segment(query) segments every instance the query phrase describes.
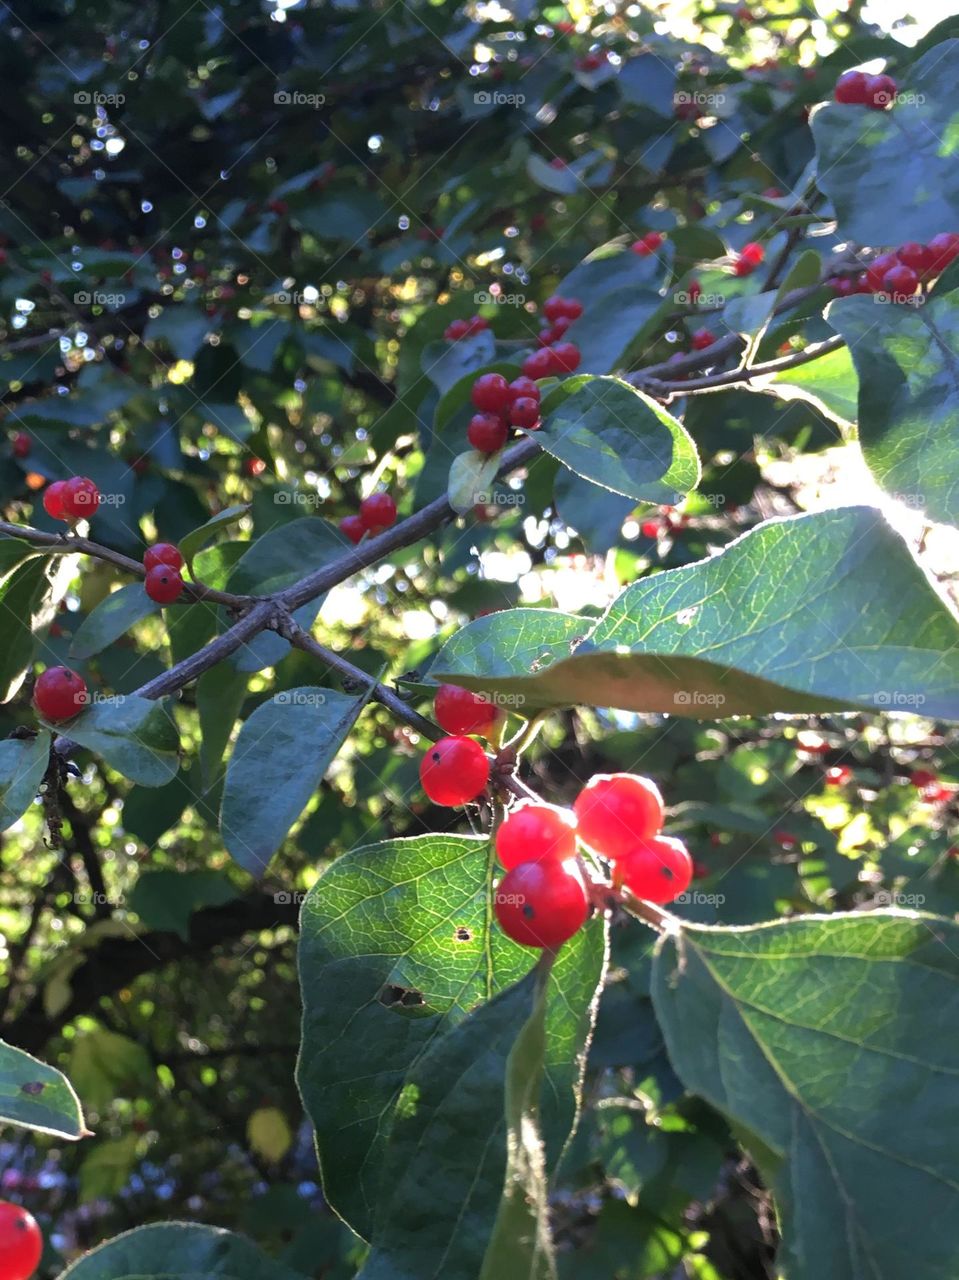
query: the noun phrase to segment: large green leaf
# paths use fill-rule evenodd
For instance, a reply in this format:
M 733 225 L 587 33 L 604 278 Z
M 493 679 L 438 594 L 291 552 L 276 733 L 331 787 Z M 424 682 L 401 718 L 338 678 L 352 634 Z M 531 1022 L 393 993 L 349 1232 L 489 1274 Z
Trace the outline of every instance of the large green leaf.
M 177 934 L 186 942 L 189 937 L 190 918 L 193 912 L 204 907 L 221 905 L 239 896 L 239 891 L 225 871 L 200 869 L 183 871 L 162 869 L 143 873 L 138 878 L 127 898 L 127 907 L 139 916 L 144 925 L 151 929 L 171 931 Z
M 176 775 L 179 766 L 177 733 L 168 702 L 150 700 L 131 693 L 97 701 L 64 728 L 70 739 L 99 755 L 113 768 L 131 780 L 146 786 L 162 786 Z
M 81 660 L 90 658 L 115 641 L 139 621 L 157 610 L 157 606 L 147 595 L 142 581 L 124 586 L 106 596 L 86 617 L 74 635 L 70 648 L 71 657 Z
M 37 794 L 49 760 L 50 739 L 48 735 L 41 733 L 32 739 L 6 739 L 0 742 L 0 831 L 5 830 L 18 820 L 32 803 Z
M 916 240 L 922 242 L 959 226 L 959 167 L 956 163 L 958 115 L 954 87 L 959 75 L 959 39 L 942 42 L 919 59 L 900 88 L 904 96 L 883 112 L 854 105 L 830 103 L 817 109 L 811 119 L 817 154 L 818 185 L 835 206 L 841 238 L 876 247 Z
M 905 544 L 874 508 L 848 507 L 764 523 L 710 559 L 643 579 L 626 588 L 598 622 L 548 610 L 517 609 L 479 619 L 454 635 L 437 656 L 430 674 L 476 690 L 509 695 L 525 709 L 581 703 L 704 718 L 782 712 L 819 712 L 831 709 L 918 710 L 931 716 L 959 721 L 959 627 L 912 558 Z
M 856 422 L 858 407 L 858 381 L 855 366 L 848 347 L 841 347 L 803 365 L 776 374 L 764 380 L 758 389 L 770 388 L 782 400 L 800 399 L 815 405 L 823 414 L 842 427 L 847 427 Z
M 789 1280 L 952 1280 L 959 1272 L 959 1190 L 955 1151 L 959 1112 L 955 1087 L 959 1069 L 959 1040 L 948 1031 L 959 1017 L 959 925 L 930 916 L 877 913 L 808 918 L 741 929 L 687 927 L 660 942 L 654 966 L 653 996 L 671 1062 L 686 1086 L 725 1114 L 754 1155 L 780 1206 L 784 1234 L 780 1263 Z
M 58 1071 L 21 1050 L 0 1041 L 0 1125 L 9 1124 L 73 1141 L 87 1135 L 79 1099 L 68 1079 Z
M 563 387 L 546 398 L 542 426 L 533 433 L 538 444 L 582 477 L 631 499 L 673 505 L 697 485 L 700 477 L 699 459 L 692 440 L 681 424 L 658 403 L 626 383 L 614 378 L 582 377 Z
M 0 584 L 0 621 L 3 631 L 3 643 L 0 647 L 0 703 L 8 701 L 17 693 L 25 676 L 34 651 L 34 632 L 47 622 L 51 591 L 50 566 L 45 558 L 33 558 L 18 566 Z
M 186 1223 L 172 1222 L 136 1228 L 100 1246 L 69 1267 L 60 1280 L 215 1280 L 303 1280 L 302 1273 L 292 1271 L 269 1258 L 245 1238 L 217 1228 Z
M 254 875 L 261 876 L 318 785 L 349 732 L 365 702 L 365 697 L 350 697 L 335 690 L 310 686 L 283 691 L 256 709 L 241 727 L 227 770 L 219 823 L 225 847 L 239 865 Z
M 535 954 L 507 939 L 492 922 L 491 891 L 494 868 L 489 842 L 484 838 L 438 834 L 389 841 L 341 855 L 321 878 L 303 907 L 299 960 L 305 1019 L 297 1081 L 315 1129 L 326 1198 L 357 1232 L 370 1239 L 381 1195 L 392 1189 L 383 1171 L 389 1163 L 394 1121 L 408 1114 L 431 1074 L 416 1067 L 426 1052 L 442 1052 L 443 1039 L 476 1007 L 519 980 L 530 969 Z M 548 1007 L 543 1126 L 549 1159 L 554 1162 L 575 1119 L 583 1053 L 592 1017 L 592 1002 L 605 965 L 604 924 L 596 919 L 561 950 L 552 974 Z M 502 1120 L 505 1058 L 531 1007 L 525 997 L 513 1016 L 497 1067 L 500 1103 L 496 1114 L 456 1130 L 458 1140 L 437 1164 L 462 1186 L 463 1170 L 480 1166 L 490 1129 Z M 505 1135 L 497 1129 L 496 1193 L 475 1218 L 463 1213 L 479 1258 L 490 1234 L 505 1174 Z M 431 1250 L 450 1234 L 448 1197 L 429 1232 Z M 450 1090 L 451 1080 L 436 1078 L 435 1089 Z M 425 1196 L 420 1212 L 431 1212 Z M 414 1268 L 411 1275 L 434 1274 Z
M 873 298 L 853 297 L 831 305 L 827 318 L 849 343 L 859 379 L 859 436 L 866 461 L 882 488 L 914 508 L 924 509 L 933 520 L 959 524 L 959 309 L 959 290 L 933 294 L 922 306 L 877 305 Z

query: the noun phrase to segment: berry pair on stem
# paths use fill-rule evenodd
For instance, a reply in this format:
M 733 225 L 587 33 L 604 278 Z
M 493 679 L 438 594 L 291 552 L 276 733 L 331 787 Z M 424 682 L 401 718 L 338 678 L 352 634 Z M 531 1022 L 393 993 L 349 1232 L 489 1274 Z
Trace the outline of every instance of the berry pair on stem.
M 377 492 L 362 500 L 357 514 L 344 517 L 339 524 L 340 531 L 354 544 L 358 544 L 366 534 L 375 535 L 394 525 L 397 514 L 397 506 L 392 496 L 384 492 Z
M 149 548 L 145 553 L 143 563 L 147 571 L 144 584 L 148 597 L 157 603 L 164 605 L 172 603 L 178 599 L 185 586 L 180 572 L 184 563 L 183 558 L 177 547 L 168 543 L 158 543 Z
M 535 381 L 523 375 L 510 383 L 502 374 L 488 373 L 479 377 L 473 385 L 471 392 L 472 403 L 479 411 L 471 419 L 467 429 L 467 438 L 474 449 L 487 454 L 498 452 L 505 444 L 511 428 L 537 429 L 540 424 L 540 391 Z
M 745 245 L 735 258 L 733 264 L 733 271 L 736 276 L 742 277 L 750 275 L 761 265 L 765 257 L 765 251 L 763 246 L 757 242 L 750 242 Z
M 75 476 L 67 480 L 55 481 L 48 485 L 44 491 L 42 500 L 45 511 L 51 518 L 71 522 L 85 518 L 89 519 L 94 515 L 101 501 L 101 495 L 95 483 L 87 477 Z
M 502 717 L 495 705 L 486 698 L 461 687 L 447 684 L 439 687 L 435 696 L 434 713 L 437 722 L 449 736 L 440 739 L 428 749 L 420 764 L 420 778 L 425 792 L 434 803 L 447 807 L 456 807 L 476 800 L 486 788 L 490 775 L 490 762 L 482 746 L 468 735 L 475 734 L 491 738 Z
M 489 322 L 479 315 L 475 315 L 469 319 L 456 319 L 450 322 L 444 331 L 443 338 L 449 341 L 456 341 L 489 328 Z
M 872 75 L 856 70 L 845 72 L 839 79 L 834 89 L 834 97 L 837 102 L 865 106 L 875 110 L 885 110 L 894 103 L 898 89 L 897 83 L 891 76 L 884 74 Z
M 650 256 L 660 248 L 665 240 L 665 235 L 651 230 L 631 245 L 632 252 L 642 257 Z

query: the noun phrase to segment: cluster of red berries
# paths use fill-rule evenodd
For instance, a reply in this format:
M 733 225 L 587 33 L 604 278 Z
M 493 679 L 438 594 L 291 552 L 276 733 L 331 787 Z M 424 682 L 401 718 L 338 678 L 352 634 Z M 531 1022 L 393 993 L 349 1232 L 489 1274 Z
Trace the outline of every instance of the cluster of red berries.
M 765 257 L 765 251 L 762 245 L 757 242 L 750 242 L 743 246 L 742 250 L 737 254 L 733 262 L 733 271 L 735 275 L 742 277 L 750 275 L 761 265 Z
M 657 539 L 661 536 L 679 532 L 688 522 L 688 516 L 673 507 L 665 506 L 660 508 L 658 516 L 648 518 L 641 523 L 640 530 L 643 537 Z
M 469 319 L 454 319 L 446 328 L 443 335 L 446 340 L 456 341 L 489 328 L 489 322 L 479 315 L 475 315 Z
M 643 899 L 664 905 L 686 891 L 693 877 L 694 863 L 682 841 L 660 835 L 664 817 L 662 797 L 652 780 L 631 774 L 595 775 L 580 793 L 571 811 L 537 801 L 524 801 L 511 811 L 496 832 L 496 854 L 506 872 L 494 892 L 494 911 L 505 934 L 521 944 L 534 947 L 555 947 L 574 935 L 589 915 L 589 894 L 577 857 L 577 840 L 613 864 L 613 887 L 626 889 Z
M 358 514 L 347 516 L 340 521 L 339 528 L 350 541 L 357 545 L 367 533 L 372 536 L 381 533 L 395 523 L 397 512 L 395 500 L 386 492 L 376 492 L 361 501 Z
M 420 764 L 420 778 L 425 792 L 434 803 L 447 807 L 455 807 L 476 800 L 486 788 L 490 774 L 490 762 L 481 745 L 468 735 L 475 734 L 490 738 L 502 715 L 489 699 L 458 686 L 445 684 L 439 687 L 435 696 L 434 713 L 437 723 L 450 735 L 439 740 L 430 747 Z
M 43 1237 L 37 1222 L 30 1213 L 21 1207 L 6 1201 L 0 1201 L 0 1260 L 3 1280 L 29 1280 L 39 1265 L 43 1251 Z
M 540 389 L 531 377 L 522 376 L 509 383 L 503 375 L 488 372 L 478 378 L 471 389 L 471 400 L 478 412 L 471 417 L 467 430 L 468 442 L 479 452 L 489 454 L 497 452 L 504 446 L 511 428 L 534 430 L 540 426 Z
M 904 301 L 913 297 L 921 285 L 939 276 L 959 255 L 959 233 L 943 232 L 934 237 L 925 245 L 918 242 L 906 242 L 896 249 L 879 254 L 859 276 L 831 277 L 827 282 L 836 296 L 863 294 L 887 293 L 896 301 Z
M 183 558 L 177 547 L 168 543 L 159 543 L 149 547 L 144 556 L 143 563 L 147 571 L 144 584 L 147 595 L 155 602 L 164 605 L 172 603 L 178 599 L 185 586 L 180 572 L 184 563 Z
M 925 769 L 916 769 L 910 775 L 910 782 L 920 793 L 922 799 L 930 803 L 943 803 L 955 799 L 957 793 L 955 787 L 940 782 L 937 774 L 933 771 Z
M 708 329 L 702 328 L 695 331 L 691 337 L 691 346 L 694 351 L 701 351 L 706 349 L 712 345 L 716 340 L 715 335 Z
M 834 97 L 837 102 L 865 106 L 875 110 L 884 110 L 894 103 L 898 88 L 897 82 L 887 74 L 872 75 L 855 70 L 842 74 L 834 87 Z
M 573 322 L 583 314 L 583 304 L 577 299 L 553 295 L 547 299 L 543 306 L 544 319 L 549 323 L 539 332 L 537 340 L 539 348 L 548 348 L 560 342 Z M 561 359 L 558 363 L 558 369 L 550 372 L 572 372 Z M 577 356 L 573 369 L 579 363 L 577 351 Z
M 100 504 L 101 496 L 96 484 L 89 478 L 81 476 L 74 476 L 68 480 L 52 482 L 44 491 L 42 500 L 45 511 L 52 518 L 69 522 L 92 517 Z
M 642 257 L 649 256 L 659 249 L 665 240 L 665 235 L 655 231 L 650 231 L 632 244 L 631 248 L 632 252 Z
M 88 688 L 82 677 L 68 668 L 60 666 L 45 669 L 36 680 L 33 693 L 34 705 L 41 716 L 51 722 L 60 722 L 71 719 L 84 709 L 88 702 Z

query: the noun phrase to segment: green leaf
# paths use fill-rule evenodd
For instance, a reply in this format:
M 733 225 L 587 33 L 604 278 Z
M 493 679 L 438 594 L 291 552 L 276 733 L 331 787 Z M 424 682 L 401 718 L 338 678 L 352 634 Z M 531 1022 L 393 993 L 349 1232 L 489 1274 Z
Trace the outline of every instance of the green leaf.
M 257 708 L 242 726 L 228 765 L 220 816 L 220 827 L 225 847 L 238 864 L 255 876 L 261 876 L 326 772 L 365 704 L 366 697 L 351 697 L 331 689 L 308 686 L 281 692 Z
M 779 398 L 786 401 L 800 399 L 812 404 L 833 421 L 847 429 L 855 425 L 858 409 L 858 379 L 849 347 L 842 347 L 805 364 L 773 375 L 764 381 L 763 386 L 772 389 Z
M 177 359 L 191 360 L 202 343 L 211 326 L 211 320 L 197 308 L 183 303 L 165 307 L 159 316 L 149 321 L 144 331 L 144 339 L 149 342 L 163 341 Z
M 118 1196 L 126 1185 L 136 1163 L 140 1138 L 136 1132 L 129 1132 L 113 1140 L 99 1141 L 90 1149 L 79 1167 L 79 1203 L 85 1204 L 98 1199 L 112 1199 Z
M 127 907 L 139 916 L 144 925 L 151 929 L 176 933 L 185 941 L 188 939 L 190 918 L 193 912 L 205 907 L 221 905 L 239 897 L 239 891 L 224 871 L 212 870 L 178 871 L 161 869 L 140 874 L 127 899 Z
M 496 351 L 493 333 L 488 329 L 452 342 L 444 340 L 430 343 L 425 347 L 421 355 L 421 369 L 443 395 L 469 375 L 487 367 L 495 360 Z
M 69 1062 L 69 1074 L 78 1093 L 91 1110 L 101 1112 L 110 1107 L 117 1096 L 134 1097 L 152 1086 L 153 1072 L 149 1056 L 144 1046 L 126 1036 L 97 1027 L 79 1034 L 72 1043 Z
M 299 960 L 305 1019 L 297 1082 L 317 1133 L 318 1154 L 326 1198 L 357 1232 L 370 1239 L 380 1198 L 392 1189 L 388 1174 L 394 1121 L 408 1114 L 432 1073 L 417 1074 L 416 1064 L 431 1045 L 439 1052 L 445 1039 L 469 1012 L 520 979 L 530 968 L 535 955 L 509 940 L 492 922 L 491 893 L 493 862 L 488 839 L 437 834 L 388 841 L 342 854 L 322 876 L 303 906 Z M 584 1044 L 588 1041 L 593 997 L 605 965 L 604 926 L 596 919 L 560 951 L 550 987 L 543 1128 L 550 1162 L 554 1164 L 576 1118 Z M 457 1140 L 433 1166 L 461 1185 L 481 1163 L 489 1124 L 457 1131 Z M 478 1259 L 489 1238 L 505 1173 L 505 1138 L 497 1136 L 499 1156 L 480 1218 L 467 1223 Z M 460 1212 L 448 1194 L 440 1208 L 420 1193 L 421 1213 L 433 1216 L 424 1248 L 441 1248 L 451 1229 L 448 1214 Z M 514 1037 L 530 1011 L 525 999 L 510 1023 Z M 511 1039 L 498 1060 L 500 1092 Z M 450 1090 L 450 1080 L 436 1077 L 434 1088 Z M 412 1275 L 433 1274 L 413 1267 Z
M 31 739 L 18 739 L 8 738 L 0 741 L 0 831 L 5 830 L 19 820 L 35 799 L 46 770 L 49 759 L 50 740 L 47 734 L 40 733 Z
M 489 502 L 501 459 L 501 453 L 485 454 L 472 449 L 456 456 L 451 463 L 448 488 L 448 499 L 453 510 L 459 514 L 464 514 L 477 505 Z
M 841 238 L 876 247 L 913 240 L 924 242 L 959 225 L 959 170 L 954 162 L 956 126 L 955 84 L 959 76 L 959 40 L 951 39 L 938 44 L 915 63 L 899 87 L 903 97 L 883 112 L 855 105 L 828 103 L 814 111 L 811 122 L 817 153 L 818 184 L 836 210 Z
M 925 511 L 932 520 L 959 524 L 959 474 L 957 444 L 959 425 L 959 289 L 934 294 L 920 306 L 878 305 L 873 298 L 858 297 L 841 300 L 829 307 L 827 319 L 849 343 L 859 380 L 859 437 L 867 464 L 883 489 L 908 505 Z
M 81 660 L 90 658 L 111 644 L 138 622 L 156 611 L 158 607 L 147 595 L 142 582 L 136 582 L 124 586 L 104 598 L 86 617 L 74 635 L 70 648 L 71 657 Z
M 5 703 L 16 695 L 26 674 L 34 652 L 34 632 L 47 622 L 51 593 L 51 582 L 48 572 L 48 559 L 39 557 L 27 561 L 16 568 L 0 584 L 0 613 L 5 621 L 3 643 L 0 647 L 0 703 Z
M 909 1280 L 916 1276 L 950 1278 L 959 1273 L 959 1237 L 953 1227 L 959 1205 L 955 1158 L 955 1080 L 959 1070 L 957 1038 L 940 1033 L 959 1018 L 959 925 L 934 916 L 877 913 L 806 918 L 739 929 L 687 927 L 657 944 L 652 993 L 671 1063 L 687 1087 L 725 1114 L 753 1153 L 779 1204 L 784 1235 L 779 1264 L 790 1280 Z
M 622 525 L 636 504 L 632 499 L 619 496 L 581 477 L 562 465 L 557 469 L 553 494 L 555 506 L 561 519 L 577 533 L 589 551 L 595 554 L 604 554 L 619 542 Z
M 549 1223 L 548 1190 L 543 1146 L 539 1130 L 539 1114 L 546 1047 L 545 1021 L 551 960 L 545 953 L 531 976 L 535 984 L 532 1010 L 512 1047 L 506 1064 L 505 1115 L 507 1130 L 507 1164 L 505 1186 L 492 1235 L 484 1257 L 479 1280 L 555 1280 L 556 1268 Z
M 87 1135 L 80 1103 L 69 1080 L 58 1071 L 21 1050 L 0 1041 L 0 1122 L 73 1141 Z
M 167 700 L 154 701 L 130 693 L 100 700 L 69 723 L 65 730 L 71 739 L 102 757 L 110 766 L 131 780 L 146 786 L 161 786 L 175 776 L 179 767 L 177 730 Z
M 700 468 L 695 446 L 682 425 L 654 400 L 619 379 L 587 376 L 571 379 L 544 400 L 542 426 L 533 434 L 538 444 L 580 476 L 634 500 L 673 505 L 699 483 Z
M 270 1259 L 246 1239 L 221 1229 L 185 1223 L 172 1222 L 136 1228 L 96 1248 L 67 1269 L 59 1280 L 226 1280 L 303 1280 L 303 1276 Z
M 187 533 L 179 542 L 179 549 L 185 561 L 192 571 L 194 558 L 219 531 L 240 519 L 250 510 L 250 504 L 237 504 L 224 509 L 203 524 Z
M 561 282 L 556 291 L 561 296 L 579 299 L 584 305 L 584 314 L 571 325 L 564 338 L 579 346 L 581 356 L 580 373 L 605 374 L 624 366 L 629 352 L 639 344 L 664 303 L 659 291 L 665 273 L 664 262 L 665 248 L 657 255 L 641 257 L 622 245 L 607 244 L 594 251 Z
M 850 507 L 766 522 L 708 560 L 645 578 L 624 589 L 599 622 L 542 609 L 516 609 L 477 620 L 456 634 L 438 654 L 430 674 L 475 690 L 511 695 L 525 709 L 581 703 L 702 718 L 836 709 L 919 710 L 925 715 L 959 721 L 959 628 L 900 539 L 871 507 Z
M 248 676 L 227 663 L 222 663 L 204 672 L 196 683 L 196 702 L 201 734 L 200 755 L 201 780 L 205 790 L 209 790 L 220 776 L 224 752 L 245 699 L 249 682 Z

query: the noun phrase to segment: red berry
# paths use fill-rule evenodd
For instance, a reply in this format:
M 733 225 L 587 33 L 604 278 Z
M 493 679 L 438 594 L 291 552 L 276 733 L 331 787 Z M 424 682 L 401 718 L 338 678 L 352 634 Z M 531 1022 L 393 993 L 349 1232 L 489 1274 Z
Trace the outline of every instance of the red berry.
M 157 603 L 165 605 L 176 601 L 182 593 L 184 586 L 183 580 L 177 570 L 169 565 L 159 564 L 149 570 L 145 578 L 145 590 L 150 599 Z
M 663 801 L 657 786 L 649 779 L 638 775 L 621 773 L 594 775 L 576 798 L 574 808 L 578 819 L 580 839 L 597 853 L 614 860 L 629 853 L 639 840 L 656 835 L 661 830 L 664 819 Z
M 894 104 L 898 86 L 896 81 L 891 77 L 885 74 L 866 77 L 865 91 L 865 105 L 876 110 L 884 110 Z
M 359 509 L 359 517 L 365 529 L 372 533 L 377 533 L 391 526 L 396 521 L 397 509 L 394 499 L 388 494 L 384 492 L 377 492 L 361 501 Z
M 76 476 L 66 481 L 62 494 L 62 508 L 68 519 L 78 519 L 92 517 L 100 503 L 100 493 L 94 482 L 87 477 Z
M 519 397 L 512 404 L 509 411 L 511 424 L 515 427 L 533 430 L 539 426 L 540 410 L 539 400 L 531 397 Z
M 577 61 L 577 68 L 582 71 L 589 72 L 595 71 L 601 67 L 605 60 L 605 56 L 595 51 L 584 56 Z
M 691 280 L 687 291 L 690 303 L 694 305 L 697 303 L 702 291 L 700 283 L 696 280 Z
M 671 902 L 688 888 L 693 876 L 693 861 L 682 841 L 670 837 L 656 836 L 638 841 L 616 866 L 616 877 L 637 897 L 660 904 Z
M 340 520 L 339 525 L 339 530 L 352 542 L 357 545 L 367 532 L 365 524 L 359 515 L 349 515 Z
M 39 1226 L 31 1214 L 21 1207 L 5 1201 L 0 1201 L 0 1259 L 2 1280 L 29 1280 L 38 1267 L 43 1250 L 43 1238 Z
M 577 320 L 583 313 L 583 305 L 580 300 L 571 298 L 561 299 L 563 305 L 563 309 L 557 319 L 566 319 L 571 322 Z
M 21 459 L 25 458 L 31 453 L 32 444 L 30 436 L 23 432 L 18 432 L 14 437 L 12 447 L 12 451 L 14 456 Z
M 586 921 L 589 909 L 585 887 L 579 873 L 555 861 L 539 862 L 522 862 L 508 872 L 497 885 L 494 894 L 494 911 L 504 933 L 518 943 L 533 947 L 556 947 L 574 935 Z
M 883 278 L 883 289 L 893 295 L 894 300 L 907 299 L 914 295 L 919 285 L 919 279 L 917 273 L 910 267 L 901 262 L 887 271 Z
M 839 765 L 827 769 L 825 775 L 825 784 L 831 786 L 844 786 L 851 780 L 853 775 L 852 770 L 849 766 L 843 765 Z
M 420 777 L 423 788 L 429 798 L 436 804 L 453 807 L 475 800 L 485 788 L 489 779 L 490 765 L 483 748 L 474 739 L 463 736 L 452 736 L 440 739 L 429 748 L 420 764 Z
M 561 339 L 573 322 L 569 316 L 562 315 L 553 322 L 551 329 L 551 340 Z
M 947 232 L 936 235 L 929 243 L 927 247 L 931 255 L 930 270 L 933 274 L 940 274 L 959 254 L 959 235 Z
M 906 242 L 899 247 L 896 254 L 900 262 L 911 268 L 920 276 L 927 272 L 933 264 L 933 256 L 928 247 L 917 242 Z
M 865 105 L 867 100 L 867 75 L 860 71 L 852 70 L 842 74 L 834 87 L 834 97 L 837 102 L 848 104 Z
M 653 253 L 653 249 L 644 237 L 631 245 L 631 251 L 639 256 L 649 256 Z
M 486 697 L 456 685 L 444 684 L 439 686 L 434 700 L 434 713 L 437 723 L 450 735 L 479 734 L 488 736 L 500 717 L 497 708 Z
M 713 344 L 716 340 L 714 335 L 708 329 L 699 329 L 693 333 L 691 340 L 692 348 L 697 351 L 704 350 Z
M 745 245 L 740 252 L 740 259 L 750 263 L 754 266 L 758 266 L 763 262 L 765 255 L 765 250 L 761 244 L 754 242 L 750 242 Z
M 834 296 L 841 297 L 845 297 L 853 295 L 857 290 L 855 281 L 849 277 L 842 277 L 834 276 L 827 279 L 825 283 L 830 289 Z
M 157 543 L 148 548 L 143 557 L 144 567 L 149 571 L 159 565 L 165 565 L 177 570 L 181 569 L 184 563 L 183 557 L 175 545 L 167 543 Z
M 61 480 L 49 484 L 43 494 L 42 500 L 44 508 L 48 515 L 55 519 L 66 519 L 63 503 L 63 496 L 66 482 Z
M 537 346 L 540 348 L 548 347 L 553 340 L 553 329 L 552 326 L 539 330 L 537 334 Z
M 485 330 L 489 328 L 489 323 L 485 318 L 478 315 L 475 315 L 467 321 L 467 334 L 473 334 Z
M 497 855 L 504 868 L 510 870 L 521 863 L 545 860 L 564 861 L 576 856 L 576 817 L 571 810 L 533 801 L 521 803 L 510 812 L 497 830 L 495 843 Z
M 36 708 L 42 717 L 53 722 L 71 719 L 83 709 L 87 702 L 87 685 L 81 676 L 62 665 L 46 669 L 37 679 L 34 687 L 33 698 Z
M 641 239 L 632 245 L 632 251 L 640 256 L 648 256 L 652 254 L 661 247 L 665 240 L 665 235 L 655 231 L 649 231 Z
M 642 522 L 640 529 L 642 536 L 657 540 L 662 530 L 662 526 L 659 520 L 652 519 Z
M 934 771 L 923 769 L 916 769 L 910 775 L 910 781 L 914 787 L 921 790 L 931 786 L 938 781 L 938 776 Z
M 581 362 L 581 354 L 577 345 L 571 342 L 561 342 L 552 349 L 554 362 L 560 370 L 569 373 L 575 372 Z
M 568 167 L 568 162 L 564 159 L 560 157 L 555 157 L 549 161 L 549 166 L 554 169 L 561 170 Z
M 464 319 L 454 319 L 447 327 L 444 331 L 444 339 L 453 341 L 458 340 L 467 335 L 469 331 L 469 322 Z
M 498 413 L 507 407 L 510 398 L 509 393 L 509 385 L 505 377 L 497 373 L 489 373 L 480 376 L 473 385 L 471 392 L 471 399 L 476 408 L 484 412 Z
M 498 414 L 482 413 L 472 416 L 467 429 L 467 439 L 474 449 L 487 454 L 495 453 L 503 447 L 509 435 L 509 427 Z
M 540 390 L 536 382 L 525 376 L 521 376 L 509 383 L 510 403 L 519 398 L 533 398 L 538 402 L 540 398 Z
M 247 475 L 251 478 L 256 478 L 264 472 L 267 464 L 262 459 L 255 457 L 250 457 L 244 460 L 244 469 Z
M 773 186 L 765 188 L 761 193 L 762 196 L 771 199 L 775 199 L 782 198 L 784 194 L 780 188 Z
M 538 380 L 550 376 L 553 370 L 553 358 L 550 350 L 544 349 L 533 352 L 525 358 L 522 364 L 522 371 L 524 375 L 534 380 Z
M 544 302 L 542 310 L 545 318 L 551 322 L 566 314 L 566 310 L 567 300 L 558 295 L 553 295 Z
M 269 210 L 278 215 L 283 216 L 288 212 L 289 207 L 287 202 L 281 199 L 274 199 L 269 202 L 268 206 Z
M 876 292 L 882 289 L 885 275 L 894 266 L 900 265 L 898 257 L 894 252 L 886 252 L 877 256 L 869 265 L 866 270 L 865 275 L 872 291 Z

